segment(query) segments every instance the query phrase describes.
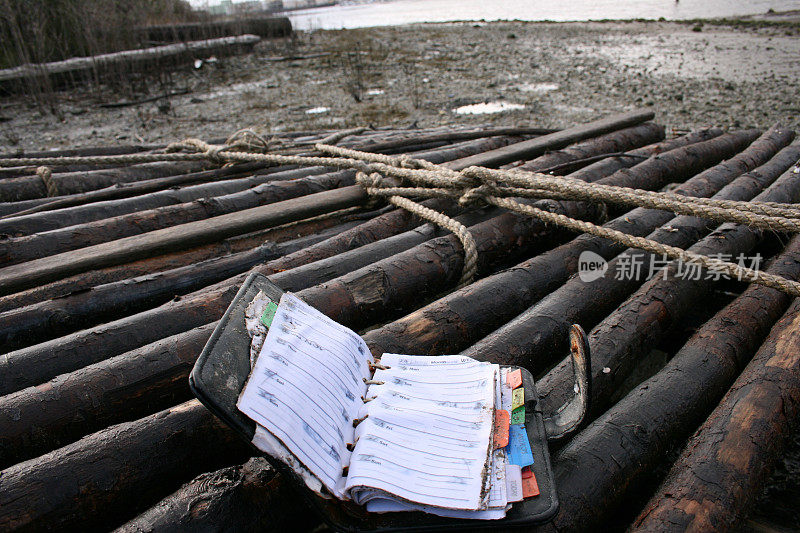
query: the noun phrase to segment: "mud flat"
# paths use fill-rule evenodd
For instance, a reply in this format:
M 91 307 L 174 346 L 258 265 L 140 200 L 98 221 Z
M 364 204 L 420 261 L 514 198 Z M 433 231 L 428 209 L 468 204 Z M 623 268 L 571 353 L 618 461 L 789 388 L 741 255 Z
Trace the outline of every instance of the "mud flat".
M 172 73 L 168 80 L 151 77 L 112 87 L 78 88 L 54 95 L 56 114 L 51 114 L 27 97 L 0 99 L 0 152 L 118 143 L 159 143 L 187 136 L 220 137 L 244 126 L 254 126 L 265 132 L 373 125 L 424 126 L 457 124 L 534 125 L 553 128 L 583 122 L 601 114 L 652 105 L 662 123 L 678 130 L 711 125 L 739 128 L 766 127 L 779 120 L 792 127 L 800 125 L 797 74 L 800 64 L 800 24 L 791 22 L 735 21 L 710 23 L 630 22 L 561 23 L 512 22 L 421 24 L 405 26 L 300 33 L 293 39 L 260 43 L 252 54 L 206 62 L 199 68 Z M 187 95 L 109 110 L 100 105 L 174 92 L 176 88 L 191 90 Z M 458 109 L 500 111 L 487 113 L 454 112 Z M 147 86 L 147 94 L 129 88 Z

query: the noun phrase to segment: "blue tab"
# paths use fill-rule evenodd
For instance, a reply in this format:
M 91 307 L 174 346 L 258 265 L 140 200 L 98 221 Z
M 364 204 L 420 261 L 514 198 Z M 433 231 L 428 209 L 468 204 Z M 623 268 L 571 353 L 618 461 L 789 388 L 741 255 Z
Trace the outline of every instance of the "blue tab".
M 521 424 L 516 425 L 511 425 L 509 429 L 509 443 L 506 449 L 508 459 L 510 463 L 523 467 L 534 464 L 534 460 L 530 446 L 527 433 L 525 426 Z

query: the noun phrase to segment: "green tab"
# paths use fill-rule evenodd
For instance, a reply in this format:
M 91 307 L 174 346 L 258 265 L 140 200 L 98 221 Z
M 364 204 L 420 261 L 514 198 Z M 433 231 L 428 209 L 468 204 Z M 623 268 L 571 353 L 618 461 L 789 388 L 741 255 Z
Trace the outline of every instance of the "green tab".
M 512 411 L 511 416 L 511 424 L 525 424 L 525 409 L 524 405 Z
M 278 307 L 275 303 L 270 301 L 266 306 L 264 311 L 260 319 L 263 324 L 267 327 L 270 327 L 275 316 Z

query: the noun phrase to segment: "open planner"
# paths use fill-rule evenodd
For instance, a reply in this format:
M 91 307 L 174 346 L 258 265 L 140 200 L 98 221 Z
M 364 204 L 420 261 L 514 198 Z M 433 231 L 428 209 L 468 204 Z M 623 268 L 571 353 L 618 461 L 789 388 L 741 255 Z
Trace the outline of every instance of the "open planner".
M 500 366 L 462 356 L 416 356 L 385 354 L 377 361 L 359 335 L 332 320 L 288 292 L 276 304 L 268 301 L 259 319 L 269 329 L 236 406 L 257 424 L 253 442 L 259 449 L 288 464 L 318 494 L 366 506 L 367 512 L 392 512 L 414 510 L 455 518 L 503 519 L 510 504 L 523 498 L 522 464 L 509 464 L 509 453 L 533 461 L 525 434 L 515 441 L 510 430 L 510 412 L 501 407 L 514 399 Z
M 261 274 L 250 273 L 199 355 L 189 381 L 194 393 L 206 407 L 253 445 L 328 525 L 338 532 L 413 532 L 495 528 L 540 523 L 553 517 L 558 507 L 545 428 L 533 377 L 525 368 L 490 364 L 461 356 L 423 356 L 384 354 L 375 359 L 359 335 L 325 316 L 296 297 L 286 293 Z

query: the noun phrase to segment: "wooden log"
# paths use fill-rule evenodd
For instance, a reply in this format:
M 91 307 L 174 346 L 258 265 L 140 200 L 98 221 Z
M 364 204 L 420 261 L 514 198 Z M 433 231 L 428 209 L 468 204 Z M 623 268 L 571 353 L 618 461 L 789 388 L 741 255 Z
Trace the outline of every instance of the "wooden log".
M 0 154 L 0 159 L 6 159 L 22 157 L 62 157 L 85 156 L 99 156 L 124 155 L 149 151 L 162 148 L 162 145 L 112 145 L 108 146 L 96 146 L 54 150 L 26 151 L 23 149 L 13 152 L 4 153 Z
M 639 484 L 642 474 L 647 475 L 665 456 L 673 442 L 688 434 L 713 406 L 767 334 L 770 327 L 789 303 L 790 297 L 775 290 L 754 285 L 700 329 L 663 370 L 640 386 L 601 418 L 577 436 L 555 456 L 554 467 L 559 493 L 560 510 L 553 523 L 540 527 L 541 530 L 576 530 L 591 527 L 602 528 L 621 513 L 614 511 L 617 504 L 630 502 L 629 495 Z M 211 488 L 204 488 L 200 477 L 124 526 L 119 531 L 151 531 L 171 522 L 214 529 L 221 524 L 211 513 L 189 514 L 191 503 L 201 498 L 212 509 L 246 505 L 250 498 L 244 494 L 219 494 Z M 800 239 L 795 238 L 769 269 L 771 273 L 797 278 L 800 274 Z M 281 521 L 284 527 L 291 527 L 292 510 L 276 516 L 270 508 L 256 508 L 247 513 L 251 520 L 258 521 L 262 516 Z M 280 494 L 291 494 L 289 488 L 277 483 L 272 489 L 259 492 L 259 496 L 275 498 Z M 267 477 L 272 473 L 266 464 L 260 467 Z M 238 465 L 232 472 L 242 471 Z
M 208 169 L 213 166 L 205 162 L 190 161 L 188 162 L 166 162 L 146 163 L 121 167 L 83 172 L 75 172 L 53 173 L 53 180 L 60 195 L 68 195 L 86 192 L 107 187 L 121 183 L 128 183 L 183 174 L 194 173 Z M 14 202 L 47 197 L 47 190 L 43 181 L 38 175 L 7 179 L 0 181 L 0 201 L 7 202 Z
M 570 128 L 551 134 L 524 141 L 466 158 L 452 168 L 459 170 L 472 166 L 483 166 L 494 167 L 520 160 L 528 160 L 539 156 L 548 151 L 562 148 L 570 144 L 602 134 L 639 124 L 653 119 L 654 115 L 651 111 L 634 111 L 615 115 Z
M 32 367 L 47 368 L 51 376 L 97 360 L 98 353 L 109 357 L 164 337 L 219 318 L 233 294 L 227 286 L 214 293 L 191 295 L 180 302 L 102 327 L 71 335 L 57 343 L 49 342 L 10 354 L 5 357 L 6 372 L 0 374 L 0 392 L 14 390 L 40 381 L 26 381 L 32 372 Z M 375 220 L 357 231 L 347 232 L 335 238 L 267 265 L 259 269 L 262 273 L 269 274 L 301 264 L 321 259 L 372 240 L 394 233 L 395 229 L 405 228 L 416 224 L 408 213 L 401 211 L 394 211 Z M 446 203 L 439 201 L 429 206 L 440 210 Z M 177 315 L 181 320 L 170 319 Z M 41 377 L 37 370 L 36 376 Z
M 43 389 L 36 386 L 0 398 L 0 412 L 19 412 L 8 418 L 0 417 L 0 467 L 43 453 L 110 424 L 145 415 L 192 397 L 188 387 L 188 375 L 213 329 L 213 324 L 199 327 L 123 354 L 54 378 Z M 437 232 L 433 225 L 427 224 L 415 230 L 381 241 L 381 248 L 367 245 L 347 253 L 272 275 L 270 280 L 287 290 L 298 291 L 346 272 L 355 265 L 369 264 L 390 251 L 398 251 L 433 237 Z M 484 213 L 473 213 L 458 217 L 462 223 L 469 224 L 485 219 L 488 215 Z M 29 367 L 25 373 L 27 380 L 38 370 Z
M 0 395 L 43 382 L 59 374 L 71 371 L 149 343 L 219 319 L 236 293 L 245 275 L 239 275 L 153 309 L 34 346 L 0 356 Z M 290 263 L 299 265 L 293 270 L 279 271 L 273 281 L 297 288 L 304 288 L 303 280 L 321 282 L 343 274 L 351 269 L 360 267 L 397 253 L 430 237 L 431 232 L 425 230 L 401 234 L 368 244 L 353 243 L 349 251 L 311 261 L 323 253 L 297 255 Z M 372 227 L 377 237 L 394 232 L 376 219 L 367 223 Z M 340 244 L 346 234 L 360 233 L 350 230 L 330 239 Z M 273 261 L 258 270 L 270 272 Z M 285 261 L 277 260 L 277 264 L 288 265 Z
M 652 156 L 691 144 L 709 140 L 718 137 L 725 132 L 719 128 L 708 128 L 691 132 L 686 135 L 666 140 L 640 148 L 632 150 L 629 153 L 635 156 Z M 570 173 L 572 177 L 586 181 L 591 181 L 584 178 L 584 173 L 589 175 L 596 174 L 609 175 L 624 168 L 628 168 L 642 161 L 624 157 L 609 157 L 589 165 Z
M 23 201 L 0 203 L 0 217 L 35 213 L 101 201 L 132 197 L 177 186 L 191 183 L 212 181 L 225 177 L 229 177 L 252 170 L 256 176 L 281 173 L 290 170 L 298 170 L 296 177 L 321 173 L 319 167 L 303 167 L 299 169 L 295 166 L 287 165 L 265 168 L 263 163 L 252 162 L 233 165 L 211 170 L 128 183 L 117 183 L 108 187 L 87 192 L 53 198 L 39 198 Z M 382 153 L 411 151 L 417 148 L 425 151 L 417 156 L 439 157 L 428 143 L 422 148 L 408 143 L 415 142 L 415 138 L 404 138 L 394 141 L 380 142 L 371 141 L 353 145 L 355 149 L 376 151 Z M 466 139 L 480 139 L 499 135 L 503 132 L 515 133 L 520 132 L 537 131 L 533 129 L 504 128 L 495 130 L 499 134 L 494 136 L 492 130 L 482 130 L 463 137 Z M 460 145 L 450 146 L 450 149 L 469 149 L 471 143 L 465 143 Z M 512 142 L 515 137 L 508 135 L 509 139 L 496 139 L 500 142 Z M 372 146 L 380 148 L 384 146 L 394 147 L 394 151 L 388 148 L 375 150 Z M 432 137 L 441 137 L 443 134 L 433 134 Z M 458 138 L 458 131 L 451 135 Z M 376 136 L 379 141 L 384 137 Z M 346 146 L 348 142 L 339 142 Z M 442 146 L 450 144 L 445 142 Z
M 664 140 L 664 127 L 650 122 L 645 123 L 601 135 L 564 148 L 560 150 L 552 150 L 518 167 L 519 169 L 540 172 L 553 166 L 580 161 L 590 157 L 609 153 L 626 152 L 643 146 L 638 140 L 643 136 L 650 139 L 648 143 Z M 586 165 L 579 163 L 570 168 L 565 167 L 555 174 L 565 174 Z M 633 154 L 635 158 L 639 154 Z
M 0 268 L 0 294 L 7 294 L 87 270 L 118 264 L 155 255 L 170 250 L 183 249 L 260 229 L 364 204 L 369 198 L 360 186 L 350 186 L 309 195 L 150 232 L 50 256 L 20 264 Z
M 760 493 L 792 429 L 797 426 L 800 399 L 800 301 L 796 300 L 772 330 L 764 344 L 727 393 L 720 404 L 692 437 L 662 486 L 633 525 L 633 531 L 737 531 L 746 513 Z
M 8 351 L 38 343 L 102 322 L 106 322 L 159 305 L 177 296 L 186 294 L 244 272 L 256 265 L 302 249 L 355 226 L 358 222 L 349 222 L 320 233 L 306 236 L 279 244 L 268 242 L 249 250 L 225 256 L 217 257 L 175 269 L 145 275 L 97 286 L 81 292 L 0 313 L 0 344 Z
M 203 22 L 153 25 L 135 29 L 135 35 L 144 42 L 157 42 L 164 43 L 190 41 L 201 39 L 224 37 L 245 34 L 252 34 L 265 38 L 287 37 L 292 34 L 292 26 L 288 17 L 281 16 L 279 17 L 263 17 Z
M 648 493 L 644 489 L 663 474 L 662 467 L 677 444 L 683 442 L 711 412 L 791 302 L 791 296 L 756 284 L 751 286 L 701 327 L 662 369 L 639 385 L 593 423 L 570 440 L 554 457 L 554 469 L 561 507 L 550 529 L 559 530 L 591 529 L 621 523 Z M 795 237 L 769 268 L 768 272 L 796 279 L 800 276 L 800 239 Z M 689 523 L 676 521 L 669 524 L 658 522 L 658 530 L 687 530 Z M 689 483 L 663 490 L 677 497 Z M 683 475 L 686 464 L 676 463 L 675 472 Z M 709 479 L 718 479 L 703 476 L 703 485 L 710 486 Z M 665 508 L 677 500 L 664 498 Z M 721 524 L 715 522 L 710 529 L 719 530 Z M 714 498 L 706 501 L 712 506 L 717 504 Z M 751 433 L 752 437 L 760 438 L 761 433 Z
M 321 191 L 352 185 L 356 173 L 347 169 L 283 182 L 271 181 L 245 190 L 211 198 L 201 198 L 195 201 L 140 211 L 50 231 L 40 234 L 0 241 L 0 263 L 14 264 L 50 254 L 73 250 L 155 230 L 243 210 Z M 417 154 L 414 156 L 435 162 L 441 162 L 505 144 L 512 140 L 508 138 L 489 138 Z M 154 196 L 163 197 L 164 193 Z
M 116 219 L 125 214 L 150 210 L 165 206 L 181 206 L 189 202 L 200 201 L 213 197 L 222 197 L 248 190 L 256 191 L 261 184 L 300 179 L 323 174 L 330 170 L 320 167 L 314 167 L 264 174 L 253 174 L 244 169 L 227 171 L 235 167 L 225 167 L 220 169 L 187 175 L 214 174 L 214 179 L 220 180 L 184 187 L 170 187 L 153 192 L 119 199 L 103 200 L 99 195 L 83 204 L 70 207 L 45 210 L 28 214 L 17 213 L 13 217 L 0 220 L 0 233 L 16 236 L 24 236 L 103 220 L 111 218 Z M 69 196 L 65 198 L 71 201 L 77 196 L 89 196 L 95 193 L 116 192 L 131 188 L 138 188 L 138 183 L 130 187 L 114 187 L 80 195 Z M 158 180 L 162 182 L 176 178 L 180 179 L 186 176 L 177 176 Z M 257 165 L 247 164 L 255 170 Z M 38 207 L 44 207 L 49 204 L 44 204 Z
M 650 274 L 649 267 L 661 259 L 656 255 L 633 249 L 624 250 L 622 246 L 592 238 L 586 241 L 604 244 L 603 257 L 610 261 L 603 276 L 585 281 L 579 277 L 574 277 L 518 316 L 466 350 L 464 354 L 525 366 L 535 373 L 541 371 L 558 361 L 554 357 L 568 350 L 567 332 L 572 323 L 578 323 L 587 329 L 596 325 L 644 283 Z M 799 146 L 785 148 L 775 156 L 779 149 L 789 143 L 794 136 L 793 132 L 781 128 L 770 131 L 745 151 L 689 181 L 675 192 L 695 196 L 713 196 L 718 199 L 746 201 L 753 198 L 772 183 L 789 168 L 800 154 Z M 651 229 L 648 239 L 686 249 L 717 226 L 701 218 L 685 216 L 674 217 L 670 212 L 639 208 L 616 220 L 611 226 L 639 222 Z M 619 275 L 627 265 L 641 265 L 639 273 L 635 270 L 625 275 Z M 570 259 L 577 262 L 579 257 L 575 253 Z M 571 274 L 578 265 L 573 264 Z
M 482 339 L 465 352 L 471 356 L 491 360 L 529 364 L 529 359 L 520 356 L 531 352 L 528 345 L 533 342 L 537 343 L 553 329 L 553 324 L 539 324 L 535 327 L 524 327 L 531 316 L 539 316 L 531 309 L 499 330 L 493 331 L 559 287 L 577 271 L 579 254 L 590 251 L 608 260 L 623 250 L 622 246 L 600 238 L 584 235 L 495 275 L 488 277 L 452 293 L 396 321 L 366 333 L 364 337 L 374 352 L 440 354 L 455 353 Z M 788 144 L 794 136 L 792 132 L 775 128 L 768 132 L 749 147 L 729 160 L 699 174 L 676 189 L 675 193 L 697 196 L 710 196 L 739 174 L 769 160 L 781 146 Z M 673 217 L 668 213 L 652 210 L 636 209 L 608 223 L 607 227 L 637 235 L 646 235 Z M 686 151 L 676 149 L 670 158 L 663 159 L 672 163 L 658 168 L 643 163 L 632 168 L 630 172 L 661 172 L 672 179 L 689 176 L 680 166 L 685 163 Z M 554 299 L 569 306 L 577 306 L 581 299 Z M 562 315 L 549 314 L 540 321 L 554 320 L 561 324 Z M 601 305 L 595 300 L 589 299 L 586 304 Z
M 665 276 L 660 274 L 647 282 L 593 330 L 589 335 L 593 365 L 592 399 L 594 416 L 607 406 L 615 388 L 627 377 L 638 358 L 649 351 L 658 341 L 668 334 L 679 318 L 701 303 L 711 290 L 715 282 L 710 279 L 687 279 L 677 276 L 677 263 L 670 263 Z M 735 258 L 738 254 L 750 251 L 764 237 L 761 230 L 735 224 L 723 224 L 715 231 L 688 249 L 705 255 L 730 254 Z M 543 397 L 543 408 L 558 406 L 568 392 L 558 388 L 569 387 L 571 371 L 565 359 L 539 381 L 538 388 Z M 791 168 L 755 199 L 761 201 L 792 203 L 800 197 L 800 184 Z M 794 145 L 784 150 L 798 150 L 800 145 Z
M 279 244 L 266 243 L 256 248 L 228 256 L 216 258 L 171 270 L 98 286 L 86 291 L 33 305 L 0 313 L 0 341 L 9 351 L 51 339 L 78 329 L 109 321 L 165 302 L 178 295 L 182 295 L 235 276 L 257 265 L 305 248 L 354 227 L 356 223 L 351 223 Z M 326 281 L 337 273 L 343 273 L 342 264 L 357 265 L 384 258 L 385 251 L 376 253 L 369 247 L 363 247 L 344 258 L 335 257 L 315 263 L 311 266 L 281 273 L 281 286 L 286 290 L 293 291 Z M 391 238 L 381 246 L 383 250 L 401 251 L 423 242 L 443 232 L 431 225 L 426 225 Z M 464 224 L 471 225 L 488 217 L 488 213 L 480 211 L 457 217 Z M 365 254 L 372 254 L 370 259 L 359 259 Z
M 108 73 L 129 72 L 162 67 L 168 65 L 173 67 L 177 64 L 189 62 L 200 56 L 207 57 L 212 54 L 219 55 L 227 55 L 251 50 L 260 40 L 258 36 L 246 34 L 237 36 L 203 40 L 104 54 L 88 57 L 78 57 L 55 62 L 40 64 L 29 64 L 0 70 L 0 92 L 12 92 L 23 91 L 37 80 L 49 79 L 51 84 L 58 85 L 68 80 L 82 79 L 88 76 L 102 77 Z
M 103 189 L 52 198 L 31 200 L 23 202 L 7 202 L 0 206 L 0 213 L 10 213 L 4 216 L 20 217 L 37 213 L 43 213 L 39 216 L 44 218 L 46 212 L 99 202 L 142 196 L 154 192 L 200 183 L 220 181 L 226 178 L 230 179 L 246 177 L 251 174 L 262 177 L 268 174 L 275 174 L 296 169 L 289 166 L 265 168 L 263 164 L 253 162 L 227 166 L 217 169 L 147 180 L 131 183 L 119 183 Z M 308 175 L 324 172 L 316 168 L 308 168 Z M 25 206 L 29 206 L 12 212 L 14 206 Z M 305 177 L 301 174 L 294 177 Z M 263 178 L 260 183 L 267 180 Z
M 176 486 L 203 472 L 245 460 L 250 448 L 195 400 L 155 414 L 144 419 L 125 423 L 105 429 L 71 445 L 40 457 L 5 469 L 0 477 L 0 529 L 8 531 L 38 531 L 55 528 L 108 529 L 137 514 L 174 490 Z
M 251 188 L 215 197 L 202 197 L 197 200 L 139 211 L 26 236 L 7 239 L 0 243 L 0 264 L 12 265 L 42 257 L 67 252 L 144 234 L 245 211 L 291 199 L 355 185 L 355 171 L 338 171 L 289 181 L 263 183 Z M 156 194 L 156 198 L 170 197 L 164 194 Z M 10 219 L 11 224 L 17 219 Z
M 429 297 L 448 289 L 459 280 L 463 266 L 463 252 L 460 241 L 453 235 L 432 240 L 395 256 L 352 272 L 334 280 L 301 292 L 300 296 L 334 319 L 356 329 L 395 316 L 404 309 L 408 309 L 424 295 Z M 507 265 L 516 257 L 545 249 L 557 243 L 565 234 L 532 218 L 512 213 L 506 213 L 469 229 L 478 248 L 478 273 L 483 274 L 501 265 Z M 751 131 L 730 134 L 685 148 L 680 157 L 668 157 L 664 154 L 650 160 L 646 168 L 674 171 L 677 167 L 691 175 L 714 163 L 739 151 L 755 139 L 759 132 Z M 634 173 L 629 170 L 622 170 L 597 182 L 599 183 L 650 189 L 663 187 L 666 180 L 674 176 L 672 172 L 657 171 Z M 540 200 L 535 204 L 574 217 L 591 218 L 601 216 L 600 212 L 584 202 Z
M 221 528 L 231 531 L 251 531 L 255 532 L 310 531 L 321 521 L 315 513 L 309 513 L 307 503 L 269 464 L 264 458 L 254 457 L 246 463 L 204 474 L 188 483 L 150 509 L 115 530 L 116 533 L 140 533 L 170 530 L 178 527 L 187 531 L 217 531 Z
M 425 135 L 417 135 L 404 139 L 390 140 L 360 144 L 357 149 L 373 152 L 384 153 L 389 153 L 402 148 L 408 150 L 412 143 L 417 144 L 427 143 L 460 141 L 495 136 L 516 136 L 545 135 L 554 133 L 560 130 L 541 128 L 493 128 L 489 127 L 468 131 L 454 131 L 450 130 L 439 133 L 429 133 Z
M 95 286 L 114 282 L 147 274 L 151 274 L 190 265 L 213 258 L 241 252 L 257 247 L 267 242 L 278 243 L 312 234 L 323 232 L 334 226 L 351 222 L 367 220 L 380 215 L 378 211 L 364 212 L 353 212 L 346 210 L 332 216 L 326 215 L 243 235 L 233 237 L 187 250 L 175 252 L 129 263 L 85 272 L 24 291 L 0 297 L 0 312 L 6 311 L 90 289 Z

